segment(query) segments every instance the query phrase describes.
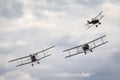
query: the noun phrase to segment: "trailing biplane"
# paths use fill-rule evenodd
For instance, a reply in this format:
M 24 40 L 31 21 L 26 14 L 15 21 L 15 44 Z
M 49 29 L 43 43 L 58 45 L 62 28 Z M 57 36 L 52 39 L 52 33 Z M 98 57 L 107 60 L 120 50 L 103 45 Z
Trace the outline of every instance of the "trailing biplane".
M 105 16 L 101 14 L 104 12 L 102 10 L 96 17 L 92 18 L 92 20 L 91 21 L 87 20 L 87 24 L 86 24 L 88 27 L 89 28 L 93 26 L 94 25 L 97 27 L 99 27 L 97 26 L 101 24 L 100 20 Z
M 16 65 L 16 67 L 28 64 L 30 64 L 31 62 L 32 66 L 36 64 L 34 63 L 36 63 L 40 64 L 39 60 L 40 62 L 40 60 L 45 58 L 51 55 L 51 53 L 50 55 L 47 51 L 52 48 L 56 46 L 52 46 L 48 48 L 33 54 L 31 54 L 27 56 L 22 57 L 15 59 L 9 61 L 9 62 L 18 61 L 18 65 Z M 41 53 L 41 54 L 40 55 L 40 53 Z M 39 54 L 39 55 L 38 56 L 38 54 Z
M 102 36 L 89 42 L 82 45 L 81 45 L 75 47 L 64 50 L 63 52 L 68 52 L 69 55 L 64 57 L 66 58 L 79 54 L 84 53 L 86 56 L 87 52 L 88 51 L 93 52 L 93 49 L 102 45 L 108 42 L 109 41 L 104 41 L 104 39 L 103 38 L 107 35 L 103 35 L 105 36 Z

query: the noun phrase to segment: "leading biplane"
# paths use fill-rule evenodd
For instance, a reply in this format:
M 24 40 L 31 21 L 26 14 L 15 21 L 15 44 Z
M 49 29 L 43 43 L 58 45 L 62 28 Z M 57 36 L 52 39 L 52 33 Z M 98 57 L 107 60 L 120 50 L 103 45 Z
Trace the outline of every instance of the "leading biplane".
M 52 46 L 48 48 L 33 54 L 31 54 L 27 56 L 22 57 L 15 59 L 9 61 L 9 62 L 18 61 L 18 65 L 16 65 L 16 67 L 28 64 L 30 64 L 31 62 L 32 66 L 35 65 L 35 62 L 39 64 L 41 63 L 39 62 L 40 60 L 45 58 L 51 55 L 51 53 L 50 55 L 47 51 L 52 48 L 56 46 Z M 41 53 L 43 54 L 40 54 Z M 38 56 L 38 54 L 39 54 L 39 55 Z M 40 56 L 41 56 L 41 57 L 40 58 Z
M 102 36 L 89 42 L 82 45 L 77 46 L 69 49 L 64 50 L 63 52 L 68 52 L 69 54 L 70 55 L 64 57 L 66 58 L 79 54 L 84 53 L 86 56 L 87 52 L 88 51 L 93 52 L 93 49 L 102 45 L 108 42 L 109 41 L 104 41 L 104 39 L 103 38 L 107 35 L 103 35 L 105 36 Z M 73 51 L 74 49 L 74 53 Z
M 96 27 L 99 27 L 97 26 L 101 24 L 100 20 L 105 16 L 102 14 L 103 12 L 102 10 L 96 17 L 92 18 L 92 20 L 91 21 L 87 20 L 87 24 L 85 24 L 89 27 L 87 28 L 91 28 L 94 24 Z

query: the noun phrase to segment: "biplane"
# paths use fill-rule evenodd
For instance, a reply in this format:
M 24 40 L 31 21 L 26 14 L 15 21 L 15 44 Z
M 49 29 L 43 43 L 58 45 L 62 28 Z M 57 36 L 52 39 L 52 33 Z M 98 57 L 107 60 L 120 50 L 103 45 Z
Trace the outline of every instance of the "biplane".
M 87 24 L 85 24 L 89 27 L 87 28 L 91 28 L 94 24 L 96 27 L 99 27 L 97 26 L 101 24 L 100 20 L 105 16 L 102 14 L 103 12 L 102 10 L 96 17 L 92 18 L 92 20 L 91 21 L 87 20 Z
M 66 58 L 76 55 L 83 53 L 86 55 L 88 51 L 91 52 L 93 52 L 93 49 L 102 45 L 108 42 L 109 41 L 104 41 L 104 39 L 103 38 L 107 35 L 104 35 L 100 37 L 89 42 L 82 45 L 77 46 L 69 49 L 64 50 L 63 52 L 68 52 L 69 55 L 64 57 Z M 74 51 L 73 52 L 73 50 L 74 50 Z
M 36 63 L 40 64 L 39 60 L 40 62 L 40 60 L 45 58 L 51 55 L 51 53 L 50 55 L 47 51 L 52 48 L 56 46 L 52 46 L 48 48 L 33 54 L 31 54 L 27 56 L 22 57 L 15 59 L 9 61 L 9 62 L 18 61 L 18 65 L 16 65 L 16 67 L 28 64 L 30 64 L 31 62 L 32 66 L 36 64 L 34 63 Z M 41 53 L 43 54 L 40 54 Z M 39 55 L 38 56 L 38 54 L 39 54 Z M 40 58 L 40 56 L 41 56 L 41 57 Z

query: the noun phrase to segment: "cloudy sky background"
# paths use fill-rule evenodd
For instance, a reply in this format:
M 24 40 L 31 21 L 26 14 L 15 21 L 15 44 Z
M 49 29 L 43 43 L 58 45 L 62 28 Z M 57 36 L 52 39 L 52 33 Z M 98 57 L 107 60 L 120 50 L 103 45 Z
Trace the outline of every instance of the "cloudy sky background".
M 120 78 L 119 73 L 120 75 L 120 57 L 120 44 L 119 46 L 120 40 L 120 1 L 118 0 L 23 0 L 25 1 L 19 0 L 0 0 L 0 80 L 119 80 Z M 105 34 L 108 36 L 104 39 L 109 41 L 109 43 L 95 49 L 94 49 L 93 53 L 90 53 L 85 56 L 84 54 L 78 55 L 67 59 L 63 58 L 68 54 L 62 52 L 64 49 L 73 47 L 84 43 L 92 40 L 103 35 Z M 49 51 L 53 55 L 42 60 L 40 65 L 35 65 L 33 68 L 31 65 L 27 65 L 20 67 L 16 68 L 14 63 L 8 63 L 9 60 L 19 57 L 25 56 L 36 52 L 44 49 L 51 46 L 53 45 L 57 46 L 55 48 Z M 85 25 L 87 19 L 90 19 L 98 14 L 101 10 L 105 16 L 101 21 L 103 23 L 97 28 L 93 27 L 88 30 L 85 29 L 87 28 Z

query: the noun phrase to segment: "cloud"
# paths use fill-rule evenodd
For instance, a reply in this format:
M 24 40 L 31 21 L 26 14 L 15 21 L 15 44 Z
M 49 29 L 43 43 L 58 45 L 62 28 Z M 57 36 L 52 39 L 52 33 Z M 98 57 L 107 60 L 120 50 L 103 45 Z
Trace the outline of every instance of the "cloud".
M 116 75 L 117 72 L 119 74 L 119 47 L 119 39 L 120 41 L 119 35 L 120 31 L 119 26 L 120 25 L 119 21 L 120 17 L 119 18 L 120 10 L 119 12 L 120 5 L 119 0 L 92 0 L 94 1 L 88 0 L 27 0 L 23 1 L 17 0 L 7 1 L 9 0 L 1 1 L 0 10 L 0 15 L 1 19 L 0 20 L 1 24 L 0 35 L 0 66 L 1 64 L 0 71 L 0 80 L 5 80 L 13 78 L 19 80 L 19 79 L 34 80 L 40 79 L 45 80 L 62 80 L 67 80 L 65 79 L 72 80 L 77 80 L 81 79 L 90 80 L 103 79 L 103 77 L 107 79 L 111 79 L 116 78 L 116 80 L 120 80 L 119 75 Z M 57 47 L 53 50 L 51 57 L 41 60 L 41 64 L 33 67 L 27 65 L 17 68 L 13 67 L 17 64 L 14 64 L 14 62 L 12 67 L 11 64 L 7 63 L 10 59 L 28 55 L 35 52 L 43 49 L 54 44 Z M 64 53 L 62 53 L 62 50 L 79 45 L 92 40 L 100 36 L 105 35 L 103 34 L 107 34 L 106 40 L 110 41 L 107 44 L 96 49 L 94 49 L 93 53 L 89 53 L 86 55 L 82 54 L 77 56 L 72 57 L 68 59 L 64 59 Z M 97 28 L 93 26 L 93 27 L 88 30 L 85 30 L 86 26 L 84 26 L 86 20 L 97 15 L 102 9 L 105 16 L 102 20 L 102 24 Z M 3 13 L 7 11 L 9 13 Z
M 0 48 L 4 49 L 7 48 L 7 49 L 11 47 L 18 46 L 24 46 L 28 44 L 30 42 L 22 40 L 18 40 L 14 42 L 6 41 L 1 41 L 0 44 Z
M 38 80 L 36 78 L 30 77 L 32 76 L 24 72 L 18 70 L 16 71 L 11 71 L 1 75 L 0 78 L 0 80 L 9 80 L 7 79 L 12 80 Z
M 104 4 L 104 0 L 91 0 L 93 1 L 89 0 L 75 0 L 76 2 L 77 3 L 78 3 L 84 6 L 91 7 L 89 8 L 101 5 L 103 2 Z
M 20 4 L 22 3 L 17 0 L 13 0 L 9 1 L 10 0 L 3 0 L 5 1 L 1 0 L 0 1 L 0 17 L 8 19 L 13 19 L 21 17 L 23 14 L 23 10 L 22 12 L 23 8 L 23 4 Z
M 119 53 L 120 51 L 120 50 L 117 49 L 117 51 L 113 51 L 112 53 L 110 52 L 108 53 L 109 55 L 108 54 L 109 57 L 104 58 L 104 62 L 100 63 L 100 65 L 96 67 L 98 67 L 98 68 L 93 70 L 94 73 L 95 71 L 95 75 L 92 76 L 85 80 L 97 80 L 95 79 L 99 80 L 104 79 L 113 80 L 114 79 L 119 80 L 120 78 L 118 75 L 120 74 L 120 70 L 119 69 L 120 65 L 118 57 L 120 57 Z M 108 56 L 106 55 L 107 53 L 106 53 L 102 56 Z M 113 50 L 108 50 L 111 51 Z
M 64 78 L 70 78 L 73 77 L 71 78 L 75 77 L 79 77 L 84 78 L 92 76 L 94 74 L 87 72 L 75 73 L 71 73 L 68 72 L 64 73 L 57 73 L 53 74 L 54 76 Z

